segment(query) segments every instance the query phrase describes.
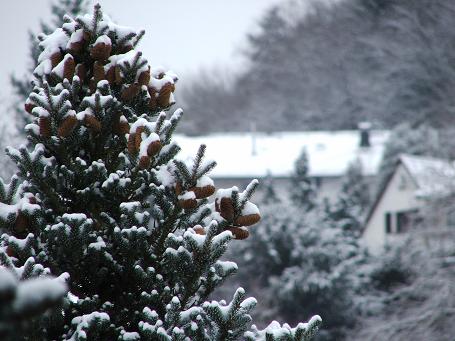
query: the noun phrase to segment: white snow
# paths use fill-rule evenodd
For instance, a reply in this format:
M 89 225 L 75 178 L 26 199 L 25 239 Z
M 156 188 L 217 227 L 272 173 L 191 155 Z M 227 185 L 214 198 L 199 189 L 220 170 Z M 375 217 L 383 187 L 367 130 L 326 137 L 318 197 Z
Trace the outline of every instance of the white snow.
M 152 133 L 143 140 L 142 141 L 140 145 L 139 157 L 143 156 L 147 156 L 147 150 L 150 144 L 156 141 L 158 141 L 160 140 L 159 136 L 155 133 Z
M 149 120 L 148 122 L 145 118 L 138 118 L 130 127 L 130 133 L 135 133 L 137 129 L 141 126 L 145 126 L 149 124 Z
M 27 133 L 33 133 L 35 135 L 39 135 L 39 129 L 40 129 L 38 125 L 34 123 L 30 123 L 25 126 L 25 131 L 26 129 Z
M 258 214 L 260 213 L 258 208 L 255 204 L 248 201 L 249 202 L 246 202 L 244 207 L 242 211 L 242 215 L 249 215 Z
M 68 54 L 65 55 L 63 59 L 60 63 L 56 65 L 52 71 L 54 73 L 59 77 L 63 79 L 64 75 L 64 66 L 68 59 L 73 59 L 72 55 L 68 53 Z
M 135 211 L 136 210 L 141 207 L 141 203 L 138 201 L 135 201 L 131 202 L 124 202 L 120 204 L 120 208 L 121 210 L 125 210 L 130 213 Z
M 15 205 L 9 205 L 2 203 L 0 203 L 0 217 L 4 220 L 6 220 L 10 214 L 16 214 L 17 209 Z
M 210 176 L 204 175 L 198 179 L 196 184 L 196 188 L 197 187 L 214 186 L 214 181 L 209 177 Z
M 45 109 L 41 107 L 34 107 L 32 111 L 33 114 L 39 117 L 49 117 L 50 115 L 50 113 Z
M 233 269 L 237 270 L 238 268 L 237 264 L 235 262 L 229 261 L 221 261 L 219 260 L 215 263 L 219 266 L 220 266 L 223 272 L 226 273 Z
M 128 341 L 140 340 L 140 336 L 139 333 L 135 332 L 125 332 L 123 331 L 121 335 L 121 340 Z
M 98 236 L 97 238 L 97 242 L 90 243 L 88 247 L 90 249 L 94 249 L 98 251 L 99 251 L 104 248 L 106 248 L 106 245 L 104 241 L 101 236 Z
M 65 213 L 62 217 L 63 219 L 71 221 L 80 222 L 87 220 L 87 216 L 85 214 L 81 213 L 69 213 L 71 214 Z
M 119 186 L 122 188 L 124 188 L 131 183 L 131 179 L 129 178 L 122 178 L 120 177 L 124 174 L 112 173 L 110 173 L 108 178 L 103 182 L 101 186 L 102 188 L 106 188 L 116 182 L 118 182 L 118 186 Z
M 163 78 L 159 79 L 152 77 L 150 80 L 150 85 L 159 92 L 162 88 L 164 86 L 167 84 L 174 84 L 174 79 L 166 74 L 165 74 Z
M 99 97 L 99 103 L 101 107 L 105 107 L 107 103 L 115 99 L 110 95 L 103 96 L 97 92 L 98 93 L 92 94 L 94 95 L 84 97 L 82 104 L 85 104 L 95 108 L 96 104 L 96 100 L 97 94 Z
M 62 28 L 57 28 L 54 32 L 46 36 L 44 40 L 39 43 L 39 46 L 44 49 L 41 53 L 38 58 L 38 63 L 40 63 L 46 59 L 50 58 L 53 53 L 57 52 L 66 47 L 69 38 L 65 32 Z
M 159 167 L 159 169 L 154 171 L 156 176 L 158 180 L 163 186 L 168 187 L 173 186 L 174 182 L 175 184 L 175 179 L 173 175 L 172 176 L 172 171 L 170 170 L 170 166 L 166 165 L 162 165 L 164 166 Z
M 28 307 L 32 307 L 48 300 L 54 301 L 65 294 L 66 290 L 66 285 L 58 280 L 50 278 L 37 278 L 24 281 L 18 286 L 16 298 L 13 306 L 15 310 L 23 310 Z
M 75 31 L 74 31 L 71 36 L 67 44 L 66 48 L 69 49 L 70 45 L 73 43 L 79 42 L 83 40 L 83 35 L 84 31 L 83 29 L 79 29 Z
M 85 329 L 89 328 L 90 325 L 96 321 L 101 321 L 108 322 L 110 321 L 109 314 L 102 312 L 96 312 L 96 311 L 89 314 L 81 316 L 75 317 L 71 322 L 72 324 L 77 326 L 75 332 L 69 340 L 80 340 L 80 336 L 83 339 L 86 334 L 84 330 Z
M 435 158 L 402 154 L 400 156 L 400 160 L 403 164 L 415 182 L 418 188 L 415 195 L 423 196 L 447 193 L 453 189 L 455 177 L 455 165 L 449 161 Z
M 237 191 L 238 193 L 238 187 L 234 186 L 233 187 L 226 189 L 221 189 L 223 188 L 218 189 L 215 195 L 216 200 L 217 199 L 220 199 L 226 197 L 231 198 L 232 196 L 232 192 Z
M 370 131 L 370 139 L 371 147 L 363 148 L 359 146 L 360 135 L 359 131 L 333 131 L 284 132 L 271 134 L 263 133 L 223 133 L 194 137 L 174 134 L 174 140 L 183 148 L 178 157 L 187 160 L 192 160 L 201 144 L 207 144 L 206 158 L 217 160 L 217 166 L 211 173 L 212 178 L 241 178 L 264 177 L 269 174 L 276 177 L 289 177 L 293 171 L 295 162 L 305 148 L 308 154 L 310 165 L 310 176 L 340 176 L 344 174 L 350 163 L 358 159 L 362 165 L 364 175 L 373 175 L 377 173 L 389 132 L 374 130 Z
M 191 191 L 186 191 L 188 192 L 183 193 L 180 195 L 178 197 L 179 200 L 185 200 L 196 199 L 195 193 Z
M 111 44 L 111 39 L 106 35 L 103 35 L 99 36 L 96 40 L 94 45 L 101 44 L 101 43 L 107 45 L 111 45 L 112 43 Z

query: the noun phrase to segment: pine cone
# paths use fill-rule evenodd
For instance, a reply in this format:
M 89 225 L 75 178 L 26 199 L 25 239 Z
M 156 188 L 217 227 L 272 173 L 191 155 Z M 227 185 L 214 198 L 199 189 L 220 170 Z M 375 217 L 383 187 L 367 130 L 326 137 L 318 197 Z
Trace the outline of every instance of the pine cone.
M 76 117 L 73 115 L 67 115 L 64 119 L 60 125 L 58 129 L 58 135 L 63 138 L 67 137 L 71 134 L 78 122 Z
M 59 51 L 54 53 L 50 56 L 50 57 L 52 69 L 55 67 L 62 61 L 63 57 L 61 52 Z
M 49 117 L 47 116 L 43 117 L 40 117 L 39 120 L 40 135 L 47 138 L 51 136 L 51 121 Z
M 175 192 L 177 196 L 181 194 L 183 190 L 182 191 L 182 186 L 181 182 L 177 181 L 179 182 L 176 182 L 175 188 Z
M 85 80 L 87 75 L 87 70 L 84 64 L 78 64 L 76 67 L 75 72 L 76 74 L 79 78 L 81 83 L 84 83 Z
M 193 231 L 194 230 L 196 234 L 201 235 L 205 235 L 206 233 L 204 228 L 200 225 L 197 225 L 193 227 Z
M 96 133 L 100 132 L 102 127 L 100 122 L 95 116 L 91 115 L 85 115 L 84 122 L 94 133 Z
M 84 43 L 85 43 L 83 39 L 82 40 L 74 42 L 71 42 L 70 47 L 69 45 L 69 50 L 72 54 L 77 55 L 79 55 L 82 51 L 84 47 Z
M 150 165 L 150 161 L 151 161 L 149 156 L 143 155 L 145 156 L 141 156 L 139 163 L 139 167 L 142 169 L 145 169 L 149 167 Z
M 28 197 L 28 200 L 30 204 L 37 204 L 38 202 L 35 196 L 34 195 L 30 195 L 32 196 Z
M 208 186 L 198 187 L 193 187 L 189 189 L 189 190 L 194 192 L 197 199 L 201 199 L 209 197 L 215 193 L 215 187 L 212 185 L 206 185 Z
M 63 71 L 63 78 L 68 80 L 70 81 L 72 80 L 75 73 L 75 63 L 74 59 L 70 54 L 69 56 L 65 61 Z
M 234 239 L 241 240 L 243 240 L 249 237 L 249 231 L 245 229 L 243 229 L 239 227 L 229 227 L 228 230 L 231 231 L 234 237 Z
M 25 111 L 30 114 L 33 115 L 32 111 L 34 107 L 35 108 L 37 106 L 31 103 L 27 103 L 27 101 L 24 106 Z
M 123 135 L 128 133 L 130 129 L 130 127 L 129 123 L 125 120 L 120 120 L 119 123 L 119 130 L 120 134 L 124 134 Z
M 163 108 L 169 107 L 172 103 L 170 102 L 170 98 L 171 94 L 174 90 L 174 85 L 170 83 L 166 83 L 161 89 L 158 96 L 157 101 L 158 105 Z
M 94 60 L 103 61 L 107 60 L 109 57 L 112 49 L 112 45 L 110 44 L 105 44 L 104 42 L 100 42 L 96 44 L 91 48 L 90 53 L 91 56 Z
M 122 89 L 121 96 L 122 100 L 126 101 L 130 101 L 136 97 L 139 93 L 140 89 L 141 88 L 139 84 L 135 83 L 133 84 L 127 85 L 126 87 Z
M 138 78 L 138 83 L 140 86 L 144 85 L 148 86 L 148 85 L 150 81 L 150 68 L 149 70 L 141 72 L 141 73 Z
M 74 55 L 80 55 L 84 48 L 87 41 L 88 42 L 90 39 L 90 35 L 88 32 L 84 31 L 82 36 L 80 40 L 71 42 L 70 46 L 69 47 L 70 52 Z
M 18 212 L 17 218 L 16 218 L 14 226 L 14 231 L 19 234 L 23 233 L 24 232 L 28 229 L 29 224 L 29 220 L 27 216 L 25 216 L 22 212 Z
M 142 126 L 138 126 L 135 133 L 135 150 L 139 151 L 140 149 L 140 145 L 142 141 L 142 134 L 144 131 L 144 127 Z
M 15 257 L 16 255 L 13 249 L 9 244 L 6 249 L 6 254 L 10 257 Z
M 193 209 L 197 207 L 197 200 L 193 198 L 189 199 L 183 199 L 179 200 L 179 206 L 184 209 Z
M 236 219 L 235 220 L 235 224 L 241 226 L 250 226 L 255 224 L 260 221 L 261 218 L 259 214 L 248 214 L 250 215 L 240 216 Z
M 135 133 L 130 133 L 128 139 L 128 149 L 129 153 L 133 155 L 137 153 L 138 149 L 136 149 L 135 139 L 136 135 Z
M 105 79 L 106 77 L 103 64 L 102 65 L 99 61 L 95 61 L 95 62 L 93 65 L 93 77 L 96 84 L 100 81 Z
M 105 79 L 110 83 L 108 84 L 113 84 L 115 81 L 115 67 L 113 66 L 111 66 L 106 73 Z
M 149 100 L 149 102 L 148 107 L 150 111 L 155 111 L 157 108 L 157 100 L 155 96 L 151 96 Z
M 123 76 L 122 76 L 120 67 L 119 66 L 115 66 L 114 72 L 115 74 L 115 82 L 117 85 L 122 84 L 123 80 Z
M 124 117 L 120 111 L 119 113 L 117 113 L 115 118 L 114 119 L 113 128 L 113 132 L 118 135 L 123 135 L 128 133 L 130 129 L 129 123 L 127 122 L 125 117 Z
M 155 155 L 160 151 L 162 146 L 160 141 L 158 140 L 156 140 L 149 144 L 147 148 L 147 155 L 151 157 Z
M 223 197 L 220 201 L 220 205 L 219 207 L 221 216 L 226 220 L 231 222 L 234 218 L 234 213 L 235 215 L 232 199 L 227 197 Z

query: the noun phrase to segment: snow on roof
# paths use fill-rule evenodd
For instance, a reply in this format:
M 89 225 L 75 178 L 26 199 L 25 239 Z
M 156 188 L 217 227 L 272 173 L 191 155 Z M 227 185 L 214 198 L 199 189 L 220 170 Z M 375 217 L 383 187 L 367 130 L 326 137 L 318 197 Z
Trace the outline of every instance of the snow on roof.
M 439 193 L 444 193 L 454 188 L 455 172 L 455 168 L 453 163 L 447 160 L 428 157 L 410 155 L 408 154 L 400 154 L 400 160 L 406 168 L 418 187 L 416 195 L 421 196 L 431 195 Z
M 287 177 L 291 175 L 294 169 L 294 164 L 305 147 L 308 155 L 310 170 L 310 176 L 327 177 L 344 175 L 350 163 L 358 159 L 363 167 L 364 175 L 376 175 L 382 157 L 385 143 L 389 135 L 388 131 L 374 130 L 370 132 L 370 141 L 371 147 L 359 147 L 360 133 L 356 130 L 352 131 L 322 131 L 266 133 L 223 133 L 192 137 L 174 134 L 174 139 L 180 146 L 182 150 L 178 157 L 184 160 L 193 159 L 200 144 L 207 144 L 206 157 L 217 162 L 217 167 L 210 173 L 213 178 L 224 178 L 263 177 L 269 174 L 276 177 Z

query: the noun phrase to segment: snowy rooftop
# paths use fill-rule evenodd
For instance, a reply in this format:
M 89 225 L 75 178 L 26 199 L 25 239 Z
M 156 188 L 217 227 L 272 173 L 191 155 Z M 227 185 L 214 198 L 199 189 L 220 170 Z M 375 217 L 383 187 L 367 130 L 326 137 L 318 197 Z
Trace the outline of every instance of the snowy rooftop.
M 406 154 L 400 155 L 400 160 L 406 168 L 412 177 L 418 187 L 417 195 L 423 196 L 438 193 L 445 192 L 450 189 L 453 189 L 453 184 L 455 177 L 455 168 L 452 162 L 445 160 L 427 157 L 417 156 Z
M 377 173 L 389 132 L 374 130 L 370 132 L 370 141 L 371 147 L 363 148 L 359 146 L 360 134 L 357 130 L 351 131 L 323 131 L 268 133 L 229 133 L 192 137 L 174 134 L 174 139 L 182 148 L 179 158 L 185 160 L 193 158 L 200 144 L 207 144 L 206 158 L 217 161 L 217 167 L 210 173 L 213 178 L 226 178 L 263 177 L 269 174 L 278 177 L 287 177 L 291 175 L 294 169 L 294 164 L 304 148 L 307 152 L 310 166 L 310 175 L 325 177 L 343 175 L 350 163 L 357 159 L 361 162 L 365 175 L 373 175 Z

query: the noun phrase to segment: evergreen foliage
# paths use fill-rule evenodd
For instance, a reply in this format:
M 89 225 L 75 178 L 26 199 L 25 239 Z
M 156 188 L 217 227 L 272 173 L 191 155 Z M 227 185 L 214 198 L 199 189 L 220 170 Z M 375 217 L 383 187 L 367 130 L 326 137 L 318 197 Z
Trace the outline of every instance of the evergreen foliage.
M 316 203 L 316 193 L 314 185 L 311 180 L 309 176 L 309 162 L 306 150 L 303 150 L 301 154 L 295 163 L 294 172 L 291 178 L 291 186 L 290 191 L 291 195 L 291 199 L 305 211 L 309 211 L 315 207 Z
M 36 34 L 29 32 L 29 42 L 30 46 L 29 55 L 29 64 L 30 66 L 27 71 L 27 75 L 23 77 L 17 77 L 11 74 L 11 83 L 16 100 L 15 107 L 16 113 L 18 117 L 18 124 L 19 132 L 23 132 L 23 126 L 31 122 L 31 118 L 24 110 L 24 103 L 33 89 L 30 79 L 29 74 L 32 74 L 38 63 L 38 57 L 41 51 L 39 47 L 39 42 L 36 38 Z M 88 9 L 87 0 L 58 0 L 51 5 L 52 21 L 50 25 L 44 22 L 41 22 L 40 31 L 46 34 L 50 34 L 55 28 L 60 27 L 63 23 L 63 18 L 65 14 L 75 17 Z
M 28 258 L 22 267 L 16 267 L 12 259 L 2 250 L 0 253 L 0 261 L 2 265 L 0 268 L 0 338 L 3 340 L 21 340 L 25 333 L 29 335 L 29 339 L 34 340 L 42 340 L 44 336 L 44 332 L 41 327 L 49 320 L 61 318 L 61 306 L 63 299 L 67 292 L 67 287 L 66 283 L 67 273 L 63 273 L 59 278 L 54 278 L 49 276 L 49 269 L 35 263 L 33 257 Z M 17 241 L 10 237 L 9 243 L 13 244 Z
M 368 185 L 362 174 L 362 169 L 359 162 L 352 163 L 347 171 L 339 194 L 334 203 L 316 201 L 317 189 L 312 186 L 308 176 L 308 162 L 305 152 L 296 164 L 293 188 L 291 192 L 294 196 L 292 200 L 267 200 L 262 203 L 262 223 L 252 231 L 252 237 L 244 243 L 239 244 L 233 253 L 242 255 L 239 273 L 239 282 L 246 283 L 248 289 L 259 295 L 267 297 L 266 306 L 257 314 L 259 319 L 267 320 L 270 314 L 284 320 L 294 322 L 300 317 L 311 316 L 316 310 L 322 316 L 324 323 L 323 327 L 316 337 L 317 340 L 344 340 L 349 329 L 356 325 L 365 303 L 360 299 L 371 286 L 369 259 L 365 251 L 359 244 L 362 218 L 369 204 Z
M 455 102 L 451 92 L 455 85 L 455 66 L 450 61 L 455 58 L 454 38 L 455 4 L 452 0 L 372 0 L 326 1 L 290 0 L 279 2 L 265 13 L 252 33 L 247 36 L 248 44 L 244 51 L 249 62 L 248 67 L 238 74 L 228 87 L 208 82 L 197 92 L 187 92 L 185 99 L 189 108 L 196 113 L 195 120 L 200 123 L 190 127 L 192 133 L 205 133 L 216 131 L 247 131 L 249 127 L 244 123 L 244 119 L 257 122 L 257 131 L 279 131 L 355 129 L 358 123 L 365 120 L 376 123 L 378 127 L 391 128 L 404 121 L 417 125 L 427 124 L 437 128 L 445 128 L 453 123 Z M 221 109 L 230 113 L 229 119 L 216 120 L 213 113 Z M 225 101 L 233 97 L 236 101 Z
M 253 327 L 249 332 L 250 312 L 256 304 L 255 298 L 245 298 L 244 289 L 237 289 L 231 301 L 207 301 L 214 289 L 238 269 L 234 262 L 220 260 L 232 239 L 248 238 L 249 228 L 260 220 L 259 210 L 250 200 L 258 182 L 253 180 L 242 193 L 236 187 L 216 190 L 208 174 L 216 164 L 204 160 L 205 146 L 201 146 L 192 163 L 186 163 L 175 158 L 180 148 L 172 140 L 172 135 L 182 116 L 180 108 L 170 115 L 166 113 L 174 103 L 175 75 L 149 66 L 143 55 L 134 49 L 144 34 L 113 23 L 96 5 L 93 14 L 75 17 L 65 16 L 62 27 L 49 34 L 40 36 L 38 64 L 34 70 L 33 89 L 26 101 L 26 109 L 33 119 L 26 127 L 29 145 L 6 151 L 20 169 L 8 187 L 0 181 L 0 227 L 8 231 L 2 236 L 1 250 L 10 254 L 14 267 L 22 267 L 32 260 L 66 281 L 69 291 L 57 313 L 39 322 L 40 340 L 236 340 L 244 337 L 250 340 L 308 340 L 322 322 L 318 316 L 294 328 L 273 323 L 262 332 Z M 22 330 L 24 340 L 36 340 L 37 328 Z
M 358 267 L 365 261 L 364 254 L 353 235 L 347 234 L 334 223 L 330 222 L 322 211 L 318 207 L 304 214 L 298 207 L 282 203 L 262 206 L 263 218 L 261 224 L 252 231 L 252 236 L 244 243 L 238 245 L 238 250 L 234 253 L 243 255 L 240 265 L 239 281 L 246 283 L 249 289 L 268 298 L 265 313 L 259 314 L 259 318 L 266 319 L 268 310 L 281 319 L 295 323 L 299 318 L 312 315 L 317 310 L 323 319 L 323 327 L 318 333 L 316 340 L 342 340 L 347 328 L 352 327 L 356 320 L 354 299 L 358 283 Z
M 363 176 L 361 163 L 357 161 L 351 164 L 348 168 L 344 177 L 341 190 L 334 204 L 328 204 L 328 216 L 329 220 L 336 223 L 342 230 L 352 234 L 354 237 L 360 237 L 363 226 L 363 219 L 370 204 L 370 189 L 368 184 Z

